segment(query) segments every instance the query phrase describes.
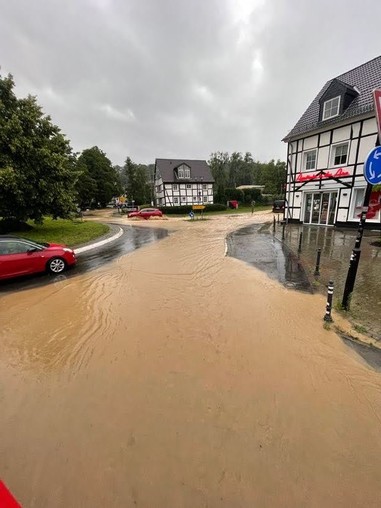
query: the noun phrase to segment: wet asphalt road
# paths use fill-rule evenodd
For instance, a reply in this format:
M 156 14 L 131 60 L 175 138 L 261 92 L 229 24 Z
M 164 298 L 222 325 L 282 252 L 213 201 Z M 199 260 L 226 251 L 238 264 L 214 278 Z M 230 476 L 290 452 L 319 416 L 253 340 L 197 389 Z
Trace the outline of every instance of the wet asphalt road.
M 254 224 L 237 230 L 227 236 L 228 255 L 250 264 L 263 271 L 271 278 L 277 280 L 289 288 L 311 292 L 312 290 L 308 277 L 299 260 L 295 254 L 271 234 L 268 225 Z
M 166 229 L 139 227 L 117 224 L 124 230 L 124 234 L 119 238 L 101 247 L 90 250 L 77 255 L 78 261 L 76 266 L 68 270 L 63 274 L 57 276 L 53 276 L 49 274 L 42 274 L 5 281 L 0 282 L 0 294 L 34 288 L 53 283 L 69 278 L 77 276 L 83 273 L 97 268 L 116 259 L 150 243 L 165 238 L 168 234 Z

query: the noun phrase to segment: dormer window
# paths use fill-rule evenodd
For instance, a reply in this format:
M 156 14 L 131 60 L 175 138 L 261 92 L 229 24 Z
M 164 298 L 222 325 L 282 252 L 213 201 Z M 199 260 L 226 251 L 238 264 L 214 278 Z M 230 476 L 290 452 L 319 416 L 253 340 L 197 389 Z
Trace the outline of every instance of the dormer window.
M 335 117 L 339 115 L 340 103 L 341 96 L 337 96 L 337 97 L 331 99 L 324 102 L 324 104 L 323 115 L 322 120 L 327 120 Z
M 177 168 L 177 175 L 179 179 L 188 179 L 191 177 L 190 173 L 190 169 L 187 165 L 183 164 Z

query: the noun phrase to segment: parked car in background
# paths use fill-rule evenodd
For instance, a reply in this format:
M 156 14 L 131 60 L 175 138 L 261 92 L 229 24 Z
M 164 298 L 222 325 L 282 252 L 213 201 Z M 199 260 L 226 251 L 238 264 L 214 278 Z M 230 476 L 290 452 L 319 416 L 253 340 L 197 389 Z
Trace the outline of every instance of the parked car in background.
M 67 267 L 75 265 L 77 261 L 75 254 L 73 250 L 63 245 L 50 243 L 41 243 L 13 236 L 0 236 L 0 280 L 43 272 L 49 272 L 56 275 L 62 273 Z
M 155 208 L 145 208 L 138 211 L 127 214 L 129 218 L 138 217 L 145 219 L 148 219 L 152 217 L 162 217 L 162 213 L 159 209 Z
M 284 213 L 285 209 L 285 200 L 275 200 L 273 203 L 273 207 L 272 212 L 275 213 Z

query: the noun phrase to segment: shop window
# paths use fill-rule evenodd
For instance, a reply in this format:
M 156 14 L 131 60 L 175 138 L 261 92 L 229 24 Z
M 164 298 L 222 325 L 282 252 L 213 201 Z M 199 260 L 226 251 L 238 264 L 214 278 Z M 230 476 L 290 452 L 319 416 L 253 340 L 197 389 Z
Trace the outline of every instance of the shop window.
M 360 188 L 358 189 L 354 189 L 353 192 L 352 218 L 354 219 L 358 219 L 360 217 L 364 201 L 365 192 L 365 188 Z

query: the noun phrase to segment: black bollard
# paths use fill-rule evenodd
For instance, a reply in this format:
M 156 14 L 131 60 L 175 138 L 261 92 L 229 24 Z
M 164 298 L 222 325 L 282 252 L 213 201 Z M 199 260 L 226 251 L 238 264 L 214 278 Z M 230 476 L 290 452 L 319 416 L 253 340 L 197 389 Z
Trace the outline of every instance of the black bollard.
M 298 253 L 301 253 L 302 249 L 302 248 L 303 232 L 300 232 L 299 239 Z
M 344 310 L 348 311 L 350 307 L 350 301 L 351 295 L 353 291 L 359 263 L 361 252 L 360 248 L 354 248 L 351 255 L 350 260 L 350 264 L 347 277 L 345 284 L 342 303 Z
M 282 240 L 286 239 L 285 238 L 285 228 L 286 224 L 287 223 L 283 222 L 282 229 Z
M 331 317 L 332 305 L 334 287 L 334 283 L 331 279 L 328 284 L 327 295 L 326 312 L 324 317 L 324 321 L 329 322 L 333 322 L 332 315 Z
M 277 218 L 277 224 L 279 225 L 280 224 L 279 215 L 278 213 Z
M 276 227 L 276 220 L 274 215 L 273 220 L 273 233 L 275 233 Z
M 316 265 L 314 274 L 315 276 L 319 276 L 320 274 L 320 266 L 321 250 L 319 247 L 317 251 Z

